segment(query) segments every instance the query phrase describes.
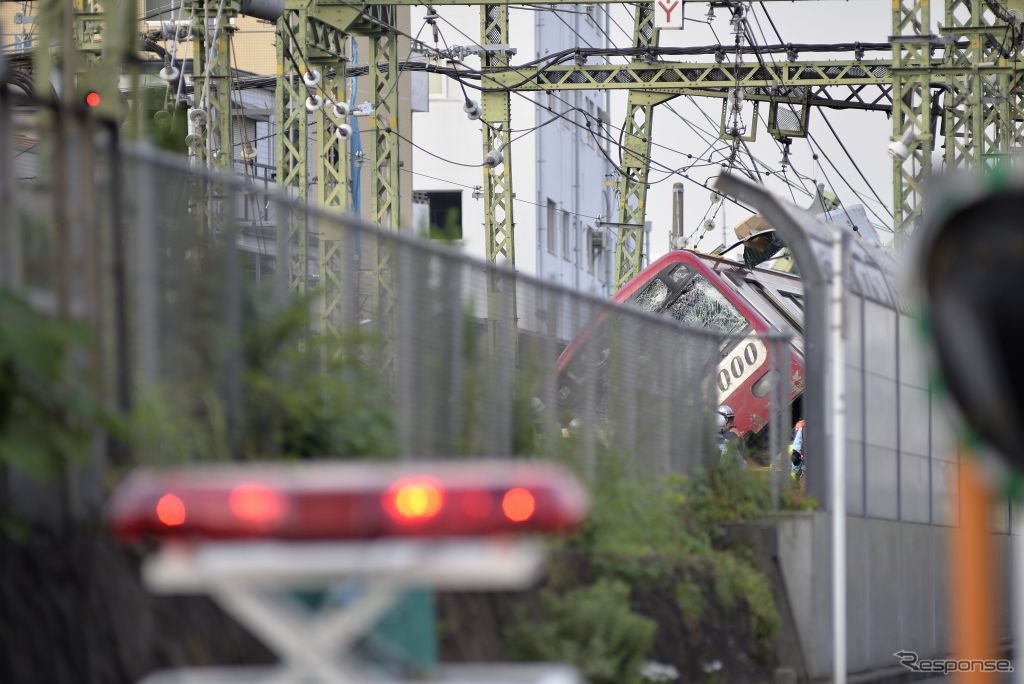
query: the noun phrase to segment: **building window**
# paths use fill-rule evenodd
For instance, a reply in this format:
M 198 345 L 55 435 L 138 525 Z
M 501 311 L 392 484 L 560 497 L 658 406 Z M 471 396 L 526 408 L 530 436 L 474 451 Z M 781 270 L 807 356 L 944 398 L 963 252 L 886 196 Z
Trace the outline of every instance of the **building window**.
M 429 237 L 433 239 L 450 240 L 458 240 L 463 238 L 462 213 L 462 191 L 449 191 L 425 191 L 429 204 Z
M 558 237 L 557 214 L 557 210 L 555 202 L 548 198 L 547 203 L 547 245 L 548 251 L 552 254 L 557 254 Z
M 588 226 L 584 232 L 585 242 L 584 249 L 580 250 L 586 263 L 585 262 L 587 273 L 593 273 L 594 269 L 594 258 L 593 241 L 594 241 L 592 228 Z
M 572 242 L 572 230 L 570 220 L 570 215 L 568 211 L 563 210 L 562 215 L 562 257 L 568 261 L 572 262 L 571 244 Z

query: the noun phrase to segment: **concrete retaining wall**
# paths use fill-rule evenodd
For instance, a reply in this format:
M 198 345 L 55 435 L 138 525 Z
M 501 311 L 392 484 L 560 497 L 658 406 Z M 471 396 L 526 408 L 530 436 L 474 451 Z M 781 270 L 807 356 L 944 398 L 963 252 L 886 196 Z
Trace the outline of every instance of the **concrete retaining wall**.
M 916 651 L 923 657 L 941 657 L 948 654 L 950 578 L 948 550 L 953 528 L 858 517 L 847 518 L 847 589 L 848 671 L 852 673 L 888 668 L 898 664 L 892 653 L 902 649 Z M 780 644 L 780 660 L 815 680 L 830 675 L 832 659 L 830 605 L 830 525 L 827 513 L 782 514 L 759 530 L 770 535 L 759 554 L 764 562 L 770 553 L 775 576 L 784 589 L 779 597 L 790 639 L 798 642 L 800 662 L 794 662 L 794 648 Z M 1001 619 L 1000 634 L 1010 635 L 1009 565 L 1011 560 L 1009 534 L 996 534 Z

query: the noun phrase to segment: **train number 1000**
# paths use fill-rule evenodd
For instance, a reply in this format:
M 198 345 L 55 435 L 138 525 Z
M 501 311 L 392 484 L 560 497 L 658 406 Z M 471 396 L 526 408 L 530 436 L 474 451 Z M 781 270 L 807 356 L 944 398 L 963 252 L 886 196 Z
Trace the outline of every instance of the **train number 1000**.
M 751 376 L 763 361 L 765 356 L 763 343 L 757 338 L 746 340 L 735 347 L 719 364 L 717 374 L 717 383 L 720 394 L 727 392 L 730 388 L 740 385 Z

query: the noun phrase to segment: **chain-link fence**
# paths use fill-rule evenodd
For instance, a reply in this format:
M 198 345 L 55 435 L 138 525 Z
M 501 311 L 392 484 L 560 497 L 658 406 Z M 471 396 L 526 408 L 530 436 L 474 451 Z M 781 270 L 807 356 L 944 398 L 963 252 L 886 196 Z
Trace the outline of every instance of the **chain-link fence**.
M 676 320 L 611 303 L 466 257 L 453 247 L 380 230 L 246 180 L 188 166 L 187 160 L 143 146 L 115 153 L 110 130 L 75 119 L 76 139 L 50 142 L 42 132 L 1 136 L 7 141 L 24 139 L 23 148 L 5 157 L 36 171 L 4 176 L 4 192 L 17 200 L 2 229 L 6 256 L 0 282 L 47 310 L 86 321 L 94 332 L 92 352 L 100 402 L 121 417 L 126 438 L 121 464 L 276 458 L 363 457 L 372 458 L 541 457 L 567 460 L 589 476 L 654 478 L 706 464 L 720 453 L 715 414 L 718 369 L 727 350 L 750 338 L 685 327 Z M 769 451 L 781 455 L 788 432 L 781 400 L 773 412 L 774 440 L 760 439 L 749 460 L 767 464 Z M 763 339 L 777 368 L 787 371 L 778 391 L 788 388 L 789 342 L 782 336 Z M 98 461 L 93 480 L 97 487 L 103 471 Z

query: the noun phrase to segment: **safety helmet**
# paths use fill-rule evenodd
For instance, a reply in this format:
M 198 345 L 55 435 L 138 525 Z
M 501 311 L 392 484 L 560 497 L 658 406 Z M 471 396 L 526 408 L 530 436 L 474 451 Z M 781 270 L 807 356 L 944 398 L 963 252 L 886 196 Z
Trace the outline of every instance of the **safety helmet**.
M 735 413 L 731 407 L 727 405 L 720 405 L 717 411 L 719 415 L 720 415 L 726 419 L 731 419 L 735 417 Z

